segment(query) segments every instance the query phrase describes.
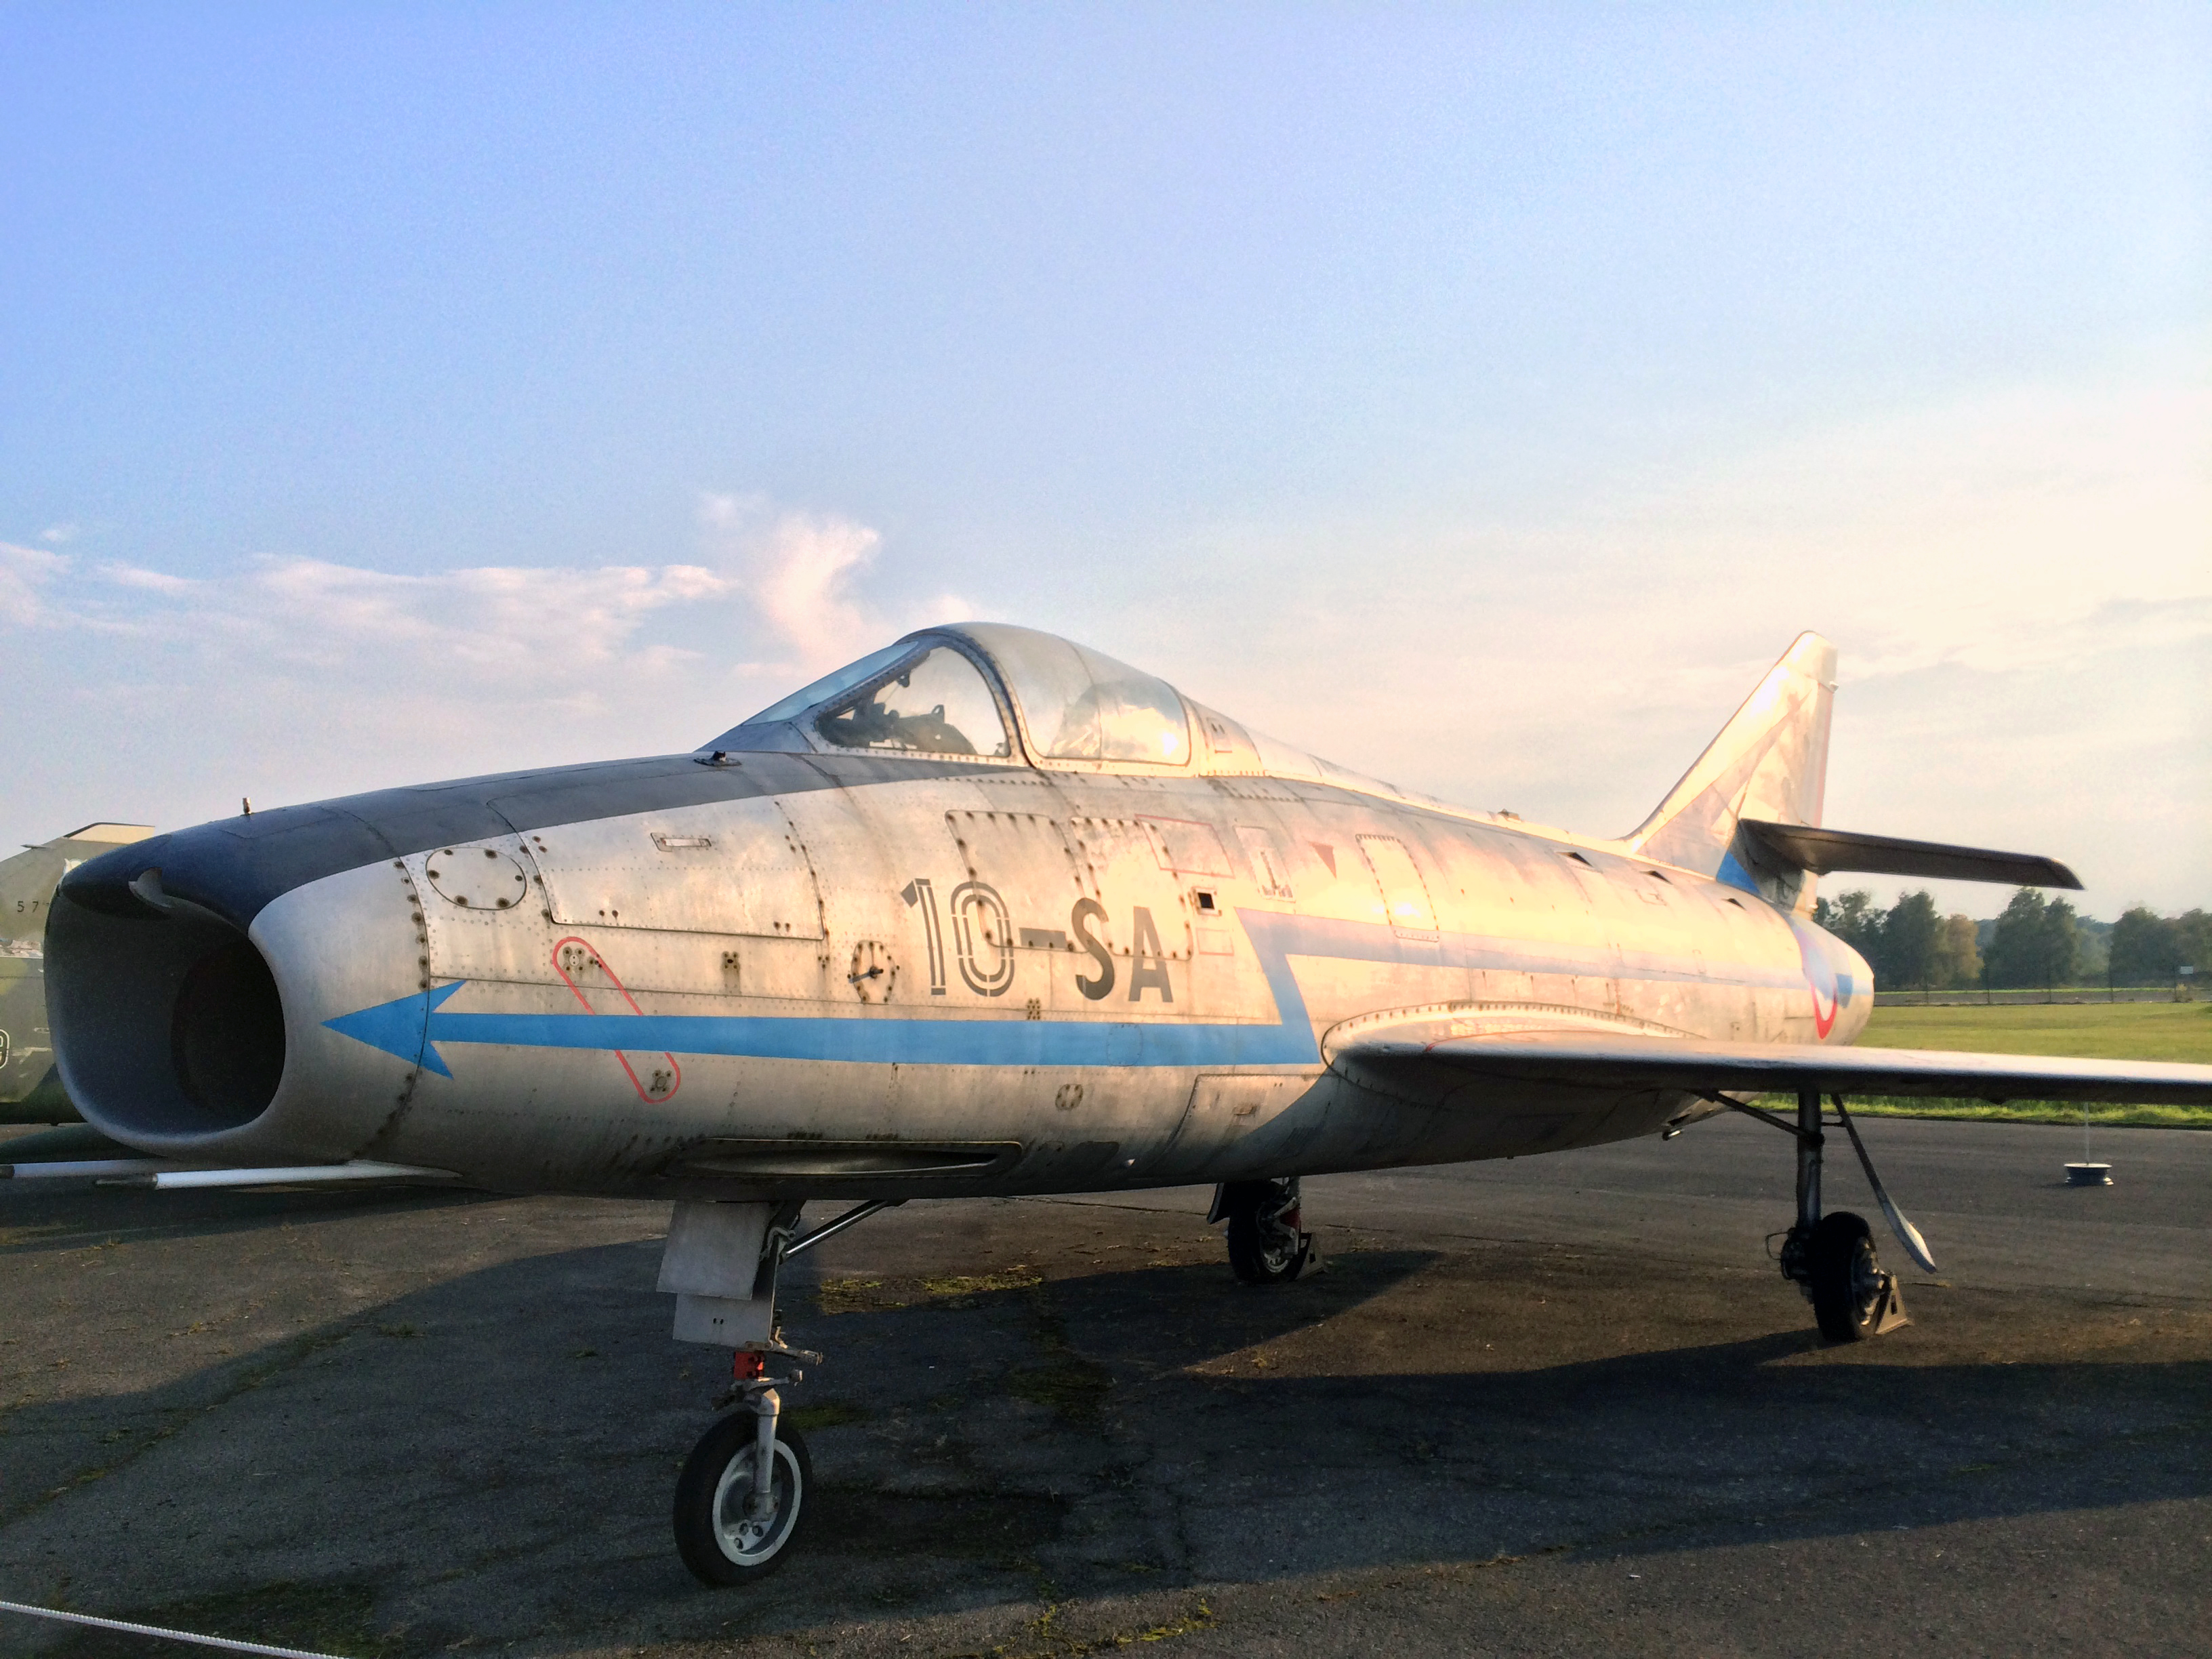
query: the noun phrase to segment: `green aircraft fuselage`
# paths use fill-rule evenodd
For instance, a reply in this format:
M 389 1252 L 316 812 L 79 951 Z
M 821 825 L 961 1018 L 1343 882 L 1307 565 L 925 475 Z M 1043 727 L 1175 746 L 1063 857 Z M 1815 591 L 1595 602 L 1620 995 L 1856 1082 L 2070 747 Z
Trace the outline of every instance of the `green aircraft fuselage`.
M 0 861 L 0 1124 L 46 1124 L 78 1121 L 81 1115 L 63 1086 L 49 1034 L 45 988 L 43 943 L 49 902 L 62 877 L 77 864 L 151 835 L 151 826 L 101 823 L 90 824 Z

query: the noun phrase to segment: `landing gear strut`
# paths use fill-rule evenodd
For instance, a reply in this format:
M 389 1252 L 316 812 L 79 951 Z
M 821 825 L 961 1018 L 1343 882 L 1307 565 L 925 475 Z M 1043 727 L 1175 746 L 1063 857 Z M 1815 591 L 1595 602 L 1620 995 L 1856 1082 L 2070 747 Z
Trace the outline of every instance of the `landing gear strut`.
M 776 1568 L 805 1528 L 811 1486 L 811 1458 L 799 1433 L 782 1421 L 781 1390 L 804 1380 L 797 1364 L 819 1364 L 822 1356 L 784 1346 L 775 1310 L 775 1281 L 782 1261 L 899 1200 L 866 1202 L 804 1236 L 798 1231 L 799 1204 L 678 1202 L 663 1258 L 659 1288 L 677 1294 L 677 1340 L 735 1346 L 732 1383 L 714 1403 L 715 1410 L 738 1406 L 709 1426 L 684 1465 L 674 1496 L 673 1522 L 678 1553 L 695 1577 L 714 1587 L 757 1579 Z
M 1718 1097 L 1724 1104 L 1793 1133 L 1796 1143 L 1796 1218 L 1778 1251 L 1781 1273 L 1797 1285 L 1813 1305 L 1820 1333 L 1828 1342 L 1863 1340 L 1910 1322 L 1898 1279 L 1880 1267 L 1868 1223 L 1852 1212 L 1822 1212 L 1821 1182 L 1826 1127 L 1818 1091 L 1800 1091 L 1795 1122 L 1737 1101 Z M 1890 1200 L 1839 1095 L 1832 1102 L 1884 1214 L 1907 1252 L 1928 1272 L 1936 1269 L 1923 1237 Z
M 1232 1271 L 1245 1283 L 1261 1285 L 1290 1282 L 1310 1267 L 1318 1269 L 1321 1257 L 1312 1235 L 1302 1231 L 1299 1180 L 1291 1177 L 1218 1184 L 1207 1223 L 1227 1221 L 1227 1245 Z

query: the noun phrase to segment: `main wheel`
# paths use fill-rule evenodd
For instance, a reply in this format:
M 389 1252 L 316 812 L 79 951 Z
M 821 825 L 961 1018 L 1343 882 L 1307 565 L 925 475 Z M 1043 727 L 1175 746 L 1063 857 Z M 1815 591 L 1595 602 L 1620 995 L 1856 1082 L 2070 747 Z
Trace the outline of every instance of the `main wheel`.
M 1294 1182 L 1264 1181 L 1237 1184 L 1229 1195 L 1227 1207 L 1227 1246 L 1232 1270 L 1242 1281 L 1257 1285 L 1284 1283 L 1297 1279 L 1305 1262 L 1305 1253 L 1297 1190 Z
M 771 1489 L 774 1511 L 764 1518 L 749 1516 L 748 1501 L 754 1491 L 757 1420 L 750 1412 L 738 1411 L 718 1419 L 696 1445 L 677 1481 L 673 1518 L 677 1546 L 685 1565 L 706 1584 L 723 1587 L 759 1577 L 778 1566 L 804 1526 L 811 1481 L 811 1462 L 804 1443 L 796 1431 L 779 1423 Z
M 1878 1264 L 1868 1223 L 1855 1212 L 1838 1212 L 1825 1215 L 1814 1226 L 1807 1247 L 1807 1280 L 1820 1333 L 1830 1342 L 1857 1341 L 1874 1335 L 1881 1313 L 1886 1279 Z

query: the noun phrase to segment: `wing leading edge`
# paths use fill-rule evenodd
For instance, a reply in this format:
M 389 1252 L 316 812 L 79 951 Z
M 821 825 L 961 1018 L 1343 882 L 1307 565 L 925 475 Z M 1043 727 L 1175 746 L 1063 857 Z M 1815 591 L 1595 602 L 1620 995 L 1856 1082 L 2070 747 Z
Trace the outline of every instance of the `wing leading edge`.
M 1818 1092 L 2008 1100 L 2027 1099 L 2212 1106 L 2212 1066 L 1906 1049 L 1770 1045 L 1575 1030 L 1449 1037 L 1431 1041 L 1379 1036 L 1343 1045 L 1333 1056 L 1340 1066 L 1430 1093 L 1441 1070 L 1468 1080 L 1626 1089 L 1660 1088 L 1696 1092 Z

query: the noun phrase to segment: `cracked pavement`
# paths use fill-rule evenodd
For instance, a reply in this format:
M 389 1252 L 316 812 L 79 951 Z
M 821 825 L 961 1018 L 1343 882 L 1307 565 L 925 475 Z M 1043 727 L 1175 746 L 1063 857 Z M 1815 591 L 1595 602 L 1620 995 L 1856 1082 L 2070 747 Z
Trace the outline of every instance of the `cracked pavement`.
M 1947 1271 L 1905 1278 L 1914 1325 L 1873 1343 L 1824 1350 L 1760 1240 L 1788 1219 L 1788 1146 L 1760 1125 L 1729 1121 L 1682 1137 L 1506 1164 L 1310 1181 L 1306 1208 L 1329 1257 L 1321 1278 L 1257 1291 L 1231 1279 L 1199 1188 L 1070 1200 L 918 1203 L 870 1219 L 787 1270 L 787 1336 L 829 1357 L 787 1399 L 815 1459 L 811 1533 L 784 1571 L 753 1589 L 705 1592 L 682 1571 L 667 1537 L 670 1489 L 720 1376 L 715 1351 L 673 1344 L 653 1280 L 665 1206 L 433 1193 L 183 1193 L 0 1188 L 0 1597 L 389 1659 L 480 1646 L 548 1655 L 726 1652 L 1085 1654 L 1143 1640 L 1172 1652 L 1875 1652 L 1932 1639 L 1977 1652 L 2202 1651 L 2212 1589 L 2212 1134 L 2108 1131 L 2118 1186 L 2083 1193 L 2057 1184 L 2070 1131 L 1987 1124 L 1870 1123 L 1872 1149 Z M 104 1659 L 150 1644 L 6 1618 L 0 1655 Z M 1831 1162 L 1832 1206 L 1865 1206 L 1856 1170 Z

